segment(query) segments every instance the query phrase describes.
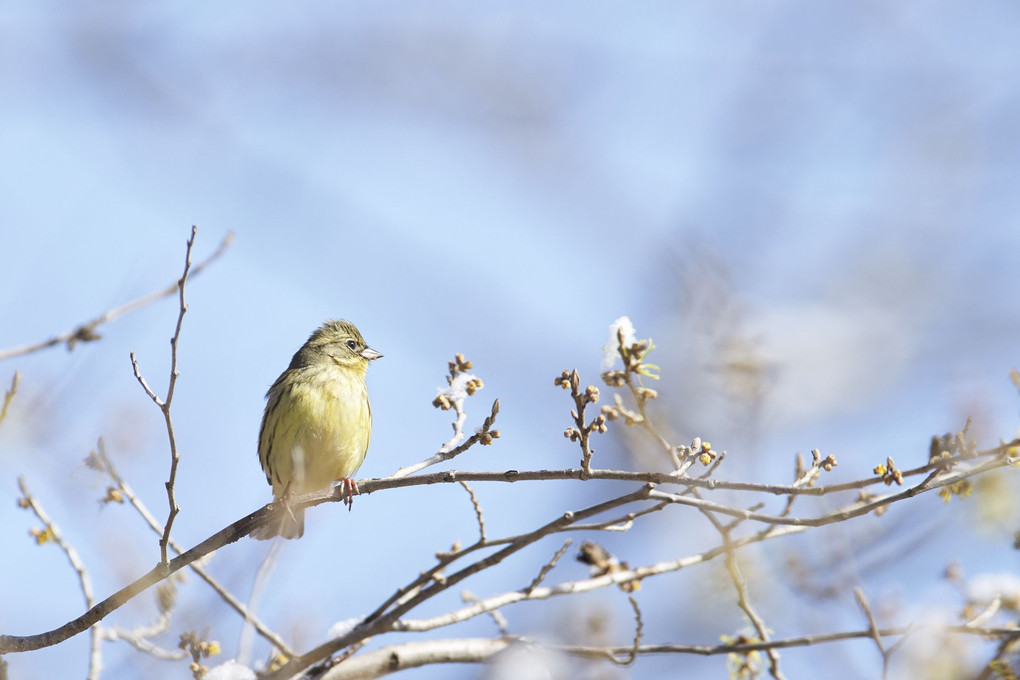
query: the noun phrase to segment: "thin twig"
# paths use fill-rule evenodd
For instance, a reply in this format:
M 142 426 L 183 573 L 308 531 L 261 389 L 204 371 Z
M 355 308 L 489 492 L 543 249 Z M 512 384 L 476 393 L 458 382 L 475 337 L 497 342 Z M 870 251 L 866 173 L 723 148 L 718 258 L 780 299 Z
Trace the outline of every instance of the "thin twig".
M 168 563 L 167 549 L 174 520 L 180 510 L 175 497 L 175 487 L 176 475 L 180 457 L 174 433 L 170 409 L 179 372 L 178 367 L 178 344 L 184 315 L 188 309 L 185 299 L 185 287 L 192 261 L 191 254 L 197 230 L 193 225 L 191 235 L 187 243 L 184 271 L 178 283 L 179 293 L 179 312 L 174 334 L 171 339 L 171 368 L 167 394 L 162 407 L 165 417 L 171 452 L 171 463 L 168 481 L 166 482 L 169 510 L 168 516 L 160 542 L 161 560 L 164 565 Z
M 37 537 L 37 542 L 53 541 L 63 551 L 71 566 L 78 576 L 80 586 L 86 606 L 90 609 L 94 606 L 93 588 L 90 576 L 76 549 L 65 539 L 58 525 L 52 521 L 39 502 L 30 492 L 24 477 L 18 477 L 18 485 L 23 497 L 18 501 L 22 507 L 29 508 L 44 525 L 43 538 Z M 97 621 L 90 629 L 90 648 L 88 680 L 98 680 L 102 669 L 102 664 L 100 627 Z
M 754 628 L 758 639 L 766 643 L 770 638 L 768 628 L 751 603 L 749 587 L 740 569 L 735 550 L 728 529 L 722 529 L 711 513 L 705 513 L 720 532 L 725 552 L 725 565 L 736 590 L 738 599 L 737 605 L 745 614 L 751 622 Z M 770 648 L 765 650 L 769 660 L 769 667 L 770 673 L 775 680 L 786 680 L 779 666 L 779 654 L 777 650 Z
M 192 251 L 198 227 L 193 226 L 186 245 L 185 264 L 182 276 L 177 283 L 179 310 L 174 333 L 171 339 L 171 368 L 166 397 L 161 400 L 149 386 L 141 374 L 136 356 L 132 351 L 130 356 L 134 374 L 146 393 L 160 409 L 163 415 L 168 435 L 171 457 L 169 477 L 165 485 L 167 493 L 169 512 L 159 543 L 162 566 L 167 567 L 169 563 L 168 554 L 168 545 L 173 522 L 180 510 L 175 498 L 175 484 L 180 455 L 177 445 L 171 414 L 171 407 L 177 379 L 179 375 L 178 364 L 178 344 L 184 316 L 188 308 L 185 299 L 185 287 L 192 263 Z
M 881 476 L 873 476 L 854 481 L 813 487 L 797 487 L 787 484 L 771 484 L 688 477 L 663 472 L 610 470 L 591 468 L 590 479 L 597 479 L 686 486 L 712 490 L 722 489 L 765 493 L 778 496 L 793 495 L 823 496 L 849 490 L 855 490 L 886 484 Z M 583 472 L 579 467 L 574 469 L 490 472 L 446 471 L 412 476 L 400 473 L 383 478 L 373 478 L 357 481 L 362 495 L 379 489 L 439 483 L 451 483 L 459 480 L 504 482 L 581 479 Z M 962 479 L 1016 463 L 1019 459 L 1010 452 L 1020 445 L 1020 438 L 968 455 L 954 456 L 948 461 L 957 468 L 952 475 L 943 478 L 932 487 L 955 483 Z M 927 464 L 901 473 L 904 478 L 931 473 L 942 468 Z M 962 468 L 961 463 L 978 458 L 991 459 L 970 468 Z M 327 491 L 322 493 L 324 503 L 333 493 Z
M 71 351 L 77 342 L 88 342 L 98 340 L 101 336 L 96 333 L 96 328 L 148 305 L 160 299 L 174 294 L 178 289 L 178 284 L 175 282 L 166 288 L 138 298 L 119 307 L 112 309 L 97 317 L 80 325 L 72 330 L 64 332 L 43 341 L 0 351 L 0 361 L 11 358 L 24 355 L 57 345 L 66 343 Z M 192 276 L 198 275 L 210 264 L 219 258 L 234 241 L 233 233 L 228 232 L 214 252 L 203 261 L 192 268 Z
M 489 610 L 488 613 L 495 623 L 500 634 L 503 637 L 509 636 L 509 627 L 508 622 L 504 615 L 498 610 Z M 480 602 L 479 597 L 468 591 L 464 591 L 461 595 L 462 600 L 466 603 L 473 603 Z
M 104 627 L 101 632 L 103 639 L 111 641 L 123 640 L 141 652 L 162 660 L 180 660 L 188 657 L 188 651 L 179 649 L 166 649 L 151 642 L 151 638 L 168 630 L 170 622 L 170 610 L 165 610 L 153 625 L 134 630 L 129 630 L 119 626 Z
M 571 412 L 575 425 L 564 430 L 564 436 L 579 443 L 582 453 L 581 467 L 583 480 L 588 480 L 590 472 L 591 460 L 594 452 L 590 444 L 590 437 L 593 432 L 605 433 L 607 430 L 605 414 L 600 414 L 587 424 L 585 417 L 585 409 L 588 404 L 597 404 L 599 397 L 599 389 L 593 385 L 587 386 L 585 392 L 580 391 L 580 379 L 578 373 L 575 369 L 569 372 L 564 370 L 560 376 L 555 379 L 554 384 L 570 390 L 575 407 Z
M 970 626 L 982 626 L 988 621 L 1000 610 L 1002 603 L 1002 597 L 1001 592 L 996 592 L 995 595 L 984 610 L 967 620 L 965 625 Z
M 820 526 L 837 522 L 866 514 L 893 502 L 914 496 L 922 492 L 948 485 L 955 482 L 946 479 L 935 481 L 940 472 L 934 469 L 922 482 L 899 493 L 877 497 L 867 502 L 856 502 L 835 511 L 813 518 L 786 517 L 766 514 L 725 506 L 700 499 L 653 491 L 651 497 L 658 500 L 668 500 L 674 503 L 691 506 L 704 511 L 710 511 L 732 516 L 742 520 L 752 520 L 775 525 Z
M 614 654 L 610 656 L 611 661 L 616 665 L 627 666 L 633 664 L 637 657 L 640 649 L 640 645 L 643 635 L 643 622 L 640 608 L 637 601 L 633 595 L 628 595 L 628 599 L 633 609 L 635 620 L 635 633 L 632 647 L 626 655 L 622 658 Z
M 575 531 L 601 531 L 622 532 L 627 531 L 633 526 L 634 520 L 640 517 L 660 511 L 670 506 L 670 503 L 660 503 L 643 510 L 635 512 L 629 512 L 622 516 L 604 522 L 585 524 L 578 524 L 573 526 L 568 530 Z
M 765 642 L 712 645 L 686 645 L 680 644 L 642 645 L 638 650 L 638 654 L 694 654 L 707 656 L 736 653 L 748 653 L 773 649 L 786 649 L 847 640 L 872 638 L 873 633 L 870 629 L 866 630 L 824 634 L 814 634 L 791 638 L 775 639 Z M 979 634 L 976 629 L 968 629 L 962 626 L 924 627 L 924 629 L 939 633 L 983 635 L 1000 638 L 1011 641 L 1020 638 L 1020 630 L 1009 628 L 983 628 Z M 630 649 L 626 647 L 593 647 L 550 645 L 546 648 L 592 658 L 602 658 L 608 654 L 626 654 Z M 910 626 L 879 629 L 878 634 L 883 637 L 904 636 L 914 632 L 918 628 Z
M 544 580 L 550 571 L 555 567 L 559 560 L 574 542 L 568 538 L 552 557 L 541 569 L 525 590 L 525 593 L 530 595 Z
M 423 469 L 451 459 L 466 451 L 479 442 L 485 443 L 499 437 L 499 432 L 492 429 L 500 409 L 500 402 L 497 398 L 493 403 L 490 414 L 483 422 L 482 427 L 465 441 L 457 446 L 451 448 L 455 442 L 462 440 L 463 430 L 457 431 L 458 423 L 463 426 L 460 414 L 454 424 L 455 434 L 453 438 L 442 445 L 437 453 L 415 464 L 400 468 L 388 478 L 406 478 Z
M 449 374 L 446 378 L 449 387 L 440 390 L 432 405 L 443 410 L 453 410 L 456 416 L 452 426 L 454 433 L 452 437 L 441 445 L 436 454 L 418 463 L 398 469 L 393 476 L 405 477 L 425 468 L 451 459 L 480 441 L 484 445 L 491 444 L 492 440 L 499 437 L 499 431 L 490 429 L 494 422 L 499 409 L 499 399 L 494 402 L 490 416 L 486 418 L 481 429 L 464 443 L 460 443 L 465 437 L 464 426 L 468 417 L 464 405 L 467 397 L 473 395 L 484 386 L 482 380 L 473 374 L 467 373 L 472 367 L 472 362 L 466 359 L 463 354 L 457 353 L 453 361 L 448 362 Z
M 16 370 L 12 378 L 11 385 L 9 389 L 5 393 L 2 406 L 0 409 L 0 423 L 1 425 L 7 416 L 9 407 L 17 391 L 20 381 L 21 373 Z
M 460 485 L 468 492 L 474 509 L 480 533 L 479 542 L 484 543 L 486 542 L 486 534 L 482 508 L 474 492 L 466 482 L 460 481 Z
M 853 591 L 856 601 L 867 619 L 869 631 L 872 639 L 875 643 L 882 658 L 882 680 L 887 680 L 891 654 L 886 648 L 881 635 L 875 618 L 868 602 L 861 588 L 855 587 Z
M 641 567 L 611 572 L 574 581 L 565 582 L 552 586 L 539 586 L 530 591 L 523 589 L 491 596 L 473 605 L 426 619 L 401 619 L 396 629 L 401 631 L 422 632 L 466 621 L 484 613 L 520 602 L 543 600 L 561 596 L 569 596 L 634 582 L 681 570 L 710 561 L 726 553 L 721 546 L 694 555 Z M 733 544 L 735 548 L 766 540 L 774 539 L 802 532 L 805 528 L 785 527 L 768 533 L 763 532 L 734 540 Z

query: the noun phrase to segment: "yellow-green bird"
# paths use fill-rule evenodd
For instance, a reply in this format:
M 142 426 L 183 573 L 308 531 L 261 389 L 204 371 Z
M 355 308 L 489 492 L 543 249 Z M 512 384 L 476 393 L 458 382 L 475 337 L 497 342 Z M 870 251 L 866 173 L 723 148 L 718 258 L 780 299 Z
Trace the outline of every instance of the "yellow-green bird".
M 315 331 L 293 357 L 289 366 L 270 387 L 259 436 L 259 459 L 274 494 L 275 513 L 271 520 L 253 531 L 251 536 L 260 540 L 281 536 L 288 539 L 300 538 L 304 532 L 304 509 L 288 507 L 287 499 L 303 493 L 324 489 L 336 482 L 341 482 L 349 505 L 358 488 L 352 477 L 363 462 L 370 442 L 372 419 L 366 384 L 368 363 L 383 356 L 369 347 L 356 327 L 346 320 L 330 320 Z

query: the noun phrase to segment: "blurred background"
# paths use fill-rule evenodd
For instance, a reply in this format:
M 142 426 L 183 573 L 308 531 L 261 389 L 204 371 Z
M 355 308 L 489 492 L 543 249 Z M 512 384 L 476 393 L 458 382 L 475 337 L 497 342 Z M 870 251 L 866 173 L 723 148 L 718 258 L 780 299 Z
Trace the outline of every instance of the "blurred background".
M 229 231 L 237 238 L 225 256 L 189 283 L 173 414 L 181 453 L 175 538 L 188 547 L 270 500 L 255 448 L 264 393 L 309 333 L 327 317 L 348 317 L 384 356 L 368 373 L 376 428 L 362 477 L 381 476 L 431 455 L 450 434 L 449 415 L 430 406 L 455 351 L 467 354 L 486 387 L 468 402 L 469 428 L 477 427 L 497 396 L 502 404 L 497 445 L 473 449 L 447 468 L 492 470 L 575 467 L 580 451 L 563 437 L 571 403 L 552 379 L 575 366 L 586 383 L 596 383 L 610 322 L 625 313 L 658 347 L 648 360 L 663 366 L 656 420 L 678 444 L 699 435 L 729 454 L 719 478 L 774 483 L 792 482 L 794 454 L 817 448 L 840 461 L 826 481 L 857 480 L 891 455 L 902 469 L 926 463 L 930 436 L 964 427 L 985 447 L 1015 435 L 1019 400 L 1007 372 L 1019 362 L 1020 107 L 1020 9 L 1012 5 L 935 2 L 652 2 L 613 7 L 588 3 L 186 3 L 90 3 L 5 2 L 0 18 L 0 350 L 45 339 L 178 278 L 190 225 L 197 224 L 196 261 L 211 253 Z M 169 457 L 163 420 L 131 374 L 130 350 L 156 392 L 165 393 L 177 303 L 171 297 L 100 329 L 101 341 L 0 362 L 0 387 L 20 369 L 22 383 L 0 432 L 0 632 L 25 635 L 55 628 L 85 609 L 75 576 L 53 544 L 37 547 L 27 532 L 39 523 L 16 505 L 20 474 L 88 565 L 100 600 L 157 562 L 157 539 L 128 506 L 100 504 L 107 481 L 81 463 L 101 435 L 121 472 L 162 522 Z M 942 573 L 954 559 L 965 579 L 1017 572 L 1015 479 L 992 476 L 981 494 L 946 504 L 930 493 L 885 514 L 745 551 L 741 557 L 755 603 L 777 638 L 865 628 L 849 588 L 862 585 L 885 624 L 956 618 L 965 600 Z M 380 493 L 310 511 L 305 539 L 285 544 L 259 608 L 263 620 L 302 650 L 322 642 L 331 624 L 366 614 L 456 541 L 474 541 L 477 530 L 468 495 L 453 484 Z M 645 615 L 645 641 L 713 644 L 745 627 L 720 564 L 713 563 L 648 582 L 637 596 Z M 511 633 L 564 642 L 631 644 L 634 622 L 624 595 L 609 591 L 506 609 Z M 476 485 L 490 536 L 514 534 L 626 487 L 576 483 Z M 677 507 L 629 533 L 594 537 L 634 566 L 696 553 L 719 542 L 699 515 Z M 165 646 L 191 628 L 221 642 L 220 663 L 236 654 L 241 622 L 195 576 L 188 576 Z M 789 649 L 782 656 L 788 677 L 878 678 L 882 662 L 872 642 Z M 725 678 L 724 658 L 643 657 L 629 669 L 550 660 L 552 677 Z M 525 587 L 562 542 L 556 536 L 464 585 L 480 597 Z M 87 668 L 87 634 L 52 649 L 7 657 L 13 678 L 42 678 Z M 598 467 L 668 469 L 650 442 L 616 424 L 595 442 Z M 208 568 L 245 601 L 268 546 L 245 539 L 216 553 Z M 119 643 L 103 645 L 107 677 L 185 677 L 186 664 L 154 661 Z M 150 592 L 108 620 L 132 628 L 156 618 Z M 987 659 L 993 647 L 967 640 L 940 667 L 945 671 Z M 421 668 L 419 678 L 501 677 L 499 667 Z M 491 619 L 481 617 L 430 637 L 497 635 Z M 901 651 L 901 678 L 951 647 Z M 571 550 L 548 578 L 552 583 L 585 577 Z M 798 501 L 797 513 L 815 515 L 845 498 Z M 460 606 L 457 590 L 414 616 L 434 615 Z M 720 494 L 714 500 L 748 505 L 751 499 Z M 515 677 L 545 677 L 532 666 Z

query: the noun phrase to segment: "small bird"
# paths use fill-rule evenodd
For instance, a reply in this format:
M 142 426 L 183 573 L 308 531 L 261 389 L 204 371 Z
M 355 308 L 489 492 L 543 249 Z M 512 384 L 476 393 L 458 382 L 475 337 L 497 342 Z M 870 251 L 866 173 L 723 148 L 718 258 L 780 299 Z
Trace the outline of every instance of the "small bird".
M 289 366 L 270 387 L 259 436 L 259 460 L 274 494 L 275 513 L 272 519 L 252 532 L 253 539 L 264 540 L 278 536 L 288 539 L 300 538 L 304 532 L 304 508 L 290 508 L 286 502 L 293 496 L 326 488 L 339 481 L 345 493 L 345 502 L 350 506 L 358 487 L 352 478 L 363 462 L 370 442 L 372 419 L 365 378 L 369 362 L 383 355 L 369 347 L 356 327 L 346 320 L 329 320 L 317 329 L 294 355 Z

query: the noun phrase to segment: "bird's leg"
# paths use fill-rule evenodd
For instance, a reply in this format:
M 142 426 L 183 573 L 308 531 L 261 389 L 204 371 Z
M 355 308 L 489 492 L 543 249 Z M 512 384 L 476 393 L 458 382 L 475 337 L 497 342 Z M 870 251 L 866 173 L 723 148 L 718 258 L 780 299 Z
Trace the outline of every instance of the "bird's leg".
M 349 511 L 353 508 L 353 496 L 360 493 L 358 486 L 355 480 L 351 478 L 344 478 L 339 481 L 343 502 L 347 506 Z

